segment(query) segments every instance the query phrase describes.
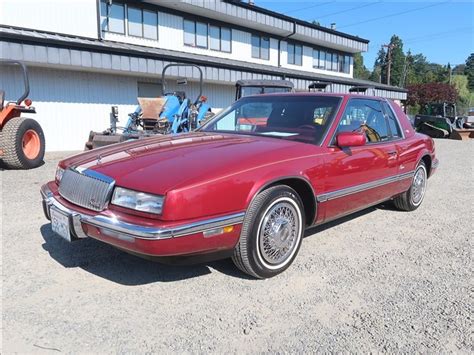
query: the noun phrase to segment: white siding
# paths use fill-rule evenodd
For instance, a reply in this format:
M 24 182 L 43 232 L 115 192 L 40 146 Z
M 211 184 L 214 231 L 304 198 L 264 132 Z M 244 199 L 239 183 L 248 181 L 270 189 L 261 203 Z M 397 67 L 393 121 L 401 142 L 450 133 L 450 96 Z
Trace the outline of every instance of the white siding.
M 0 0 L 0 24 L 5 25 L 34 29 L 93 38 L 98 38 L 97 25 L 97 12 L 95 0 L 49 0 L 45 1 L 33 0 Z
M 128 118 L 127 114 L 134 111 L 137 101 L 137 82 L 151 82 L 150 78 L 146 78 L 61 70 L 37 68 L 30 68 L 30 97 L 33 101 L 33 105 L 37 110 L 37 114 L 30 116 L 40 123 L 45 133 L 47 151 L 82 150 L 90 130 L 101 131 L 108 127 L 110 123 L 110 107 L 116 104 L 119 108 L 119 126 L 124 125 Z M 227 106 L 234 101 L 234 87 L 214 84 L 204 84 L 203 94 L 207 96 L 214 111 Z M 18 97 L 22 89 L 20 78 L 14 71 L 0 68 L 0 86 L 6 91 L 8 100 L 13 100 Z M 194 99 L 198 93 L 198 83 L 191 83 L 186 89 L 188 96 Z M 184 88 L 171 84 L 169 90 Z
M 204 48 L 200 48 L 184 45 L 183 24 L 183 17 L 162 12 L 159 12 L 159 37 L 158 41 L 105 32 L 103 37 L 108 40 L 159 48 L 214 57 L 218 59 L 221 58 L 232 59 L 238 61 L 260 64 L 278 67 L 278 40 L 274 38 L 270 38 L 270 56 L 269 60 L 253 58 L 251 52 L 251 37 L 252 33 L 236 29 L 232 29 L 232 38 L 231 53 L 217 51 Z M 280 63 L 282 67 L 315 73 L 319 73 L 339 77 L 344 77 L 351 78 L 351 74 L 329 71 L 318 69 L 314 69 L 312 65 L 312 47 L 308 46 L 304 46 L 303 55 L 303 66 L 287 64 L 287 43 L 282 40 L 281 47 L 281 54 Z

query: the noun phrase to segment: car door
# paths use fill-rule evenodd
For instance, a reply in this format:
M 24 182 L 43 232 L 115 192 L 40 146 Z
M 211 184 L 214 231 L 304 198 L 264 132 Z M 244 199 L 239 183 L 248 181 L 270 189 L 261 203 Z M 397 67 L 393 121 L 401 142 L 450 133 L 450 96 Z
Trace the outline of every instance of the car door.
M 397 188 L 393 182 L 397 175 L 398 169 L 398 154 L 396 146 L 391 139 L 390 130 L 380 100 L 363 98 L 349 98 L 343 113 L 339 120 L 334 134 L 329 143 L 326 166 L 325 193 L 318 197 L 318 201 L 324 205 L 325 220 L 328 221 L 382 201 L 391 197 Z M 336 145 L 336 137 L 339 132 L 359 131 L 366 134 L 366 144 L 362 146 L 341 148 Z
M 383 101 L 382 105 L 388 121 L 393 143 L 396 145 L 398 156 L 398 170 L 399 182 L 394 193 L 401 193 L 409 189 L 411 183 L 412 173 L 416 166 L 420 148 L 419 143 L 415 140 L 410 140 L 406 139 L 405 135 L 396 112 L 398 110 L 402 114 L 402 110 L 398 107 L 392 108 L 392 105 L 396 105 L 394 102 L 390 103 L 387 101 Z

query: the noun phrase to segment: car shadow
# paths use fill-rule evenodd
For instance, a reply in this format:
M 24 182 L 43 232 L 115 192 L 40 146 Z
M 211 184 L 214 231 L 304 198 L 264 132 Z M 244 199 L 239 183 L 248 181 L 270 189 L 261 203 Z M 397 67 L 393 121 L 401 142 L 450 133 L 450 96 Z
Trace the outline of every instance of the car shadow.
M 252 279 L 235 267 L 230 259 L 226 259 L 195 264 L 179 265 L 170 265 L 144 259 L 127 253 L 100 241 L 90 238 L 71 243 L 62 239 L 52 231 L 50 224 L 44 224 L 40 229 L 44 242 L 42 246 L 55 261 L 67 268 L 79 268 L 110 281 L 127 286 L 133 286 L 159 282 L 173 282 L 207 275 L 211 273 L 213 269 L 226 275 L 243 279 Z
M 166 264 L 141 258 L 127 253 L 100 241 L 90 238 L 71 243 L 64 240 L 53 232 L 49 223 L 41 226 L 40 230 L 44 241 L 43 248 L 57 262 L 67 268 L 80 268 L 95 275 L 116 283 L 128 286 L 133 286 L 161 282 L 172 282 L 204 276 L 212 273 L 211 269 L 232 277 L 253 280 L 253 278 L 245 274 L 235 267 L 230 258 L 215 261 L 184 264 Z M 304 236 L 306 238 L 315 234 L 344 223 L 358 218 L 379 209 L 391 208 L 391 204 L 387 203 L 368 208 L 333 221 L 307 229 Z
M 396 211 L 401 212 L 397 209 L 390 200 L 381 204 L 366 208 L 366 209 L 359 211 L 326 223 L 312 227 L 308 228 L 305 232 L 304 239 L 315 234 L 326 230 L 344 223 L 354 220 L 377 210 L 385 210 Z

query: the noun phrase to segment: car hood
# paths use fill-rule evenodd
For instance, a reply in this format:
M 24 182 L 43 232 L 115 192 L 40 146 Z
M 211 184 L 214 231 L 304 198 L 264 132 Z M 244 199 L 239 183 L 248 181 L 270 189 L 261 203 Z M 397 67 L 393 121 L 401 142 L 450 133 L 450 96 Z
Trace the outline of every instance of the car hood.
M 61 166 L 72 166 L 90 169 L 99 172 L 115 179 L 116 185 L 140 191 L 158 194 L 164 194 L 172 189 L 213 181 L 244 171 L 299 158 L 303 155 L 313 155 L 318 153 L 319 147 L 312 145 L 275 138 L 249 135 L 205 133 L 198 132 L 173 136 L 158 136 L 114 145 L 86 152 L 62 161 Z M 309 154 L 301 154 L 305 150 Z

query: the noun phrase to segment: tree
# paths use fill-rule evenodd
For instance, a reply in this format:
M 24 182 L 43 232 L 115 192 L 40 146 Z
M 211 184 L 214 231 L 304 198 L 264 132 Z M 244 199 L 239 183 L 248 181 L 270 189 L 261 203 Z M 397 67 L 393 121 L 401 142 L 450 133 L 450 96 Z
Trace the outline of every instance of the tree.
M 467 76 L 468 82 L 468 88 L 470 92 L 474 92 L 474 53 L 471 53 L 469 57 L 467 58 L 466 63 L 464 74 Z
M 425 105 L 429 103 L 456 102 L 458 98 L 458 93 L 455 87 L 451 85 L 445 83 L 441 83 L 433 82 L 434 83 L 418 84 L 407 86 L 408 92 L 407 104 L 410 106 L 420 105 L 421 106 Z
M 474 93 L 469 91 L 468 86 L 468 79 L 466 75 L 452 75 L 452 84 L 456 89 L 458 93 L 458 99 L 456 103 L 458 110 L 458 114 L 461 115 L 467 114 L 468 109 L 474 101 Z
M 375 62 L 374 67 L 379 67 L 381 71 L 381 79 L 382 83 L 388 83 L 388 78 L 389 60 L 390 62 L 390 84 L 398 85 L 402 82 L 405 65 L 405 55 L 403 51 L 403 43 L 401 39 L 397 36 L 393 35 L 390 40 L 386 51 L 383 46 L 379 51 Z
M 353 59 L 353 65 L 354 77 L 360 79 L 369 79 L 370 73 L 370 72 L 366 67 L 364 64 L 364 60 L 362 55 L 360 54 L 362 53 L 355 53 Z
M 455 75 L 464 75 L 466 66 L 465 64 L 458 64 L 460 65 L 456 65 L 452 70 L 452 74 Z

